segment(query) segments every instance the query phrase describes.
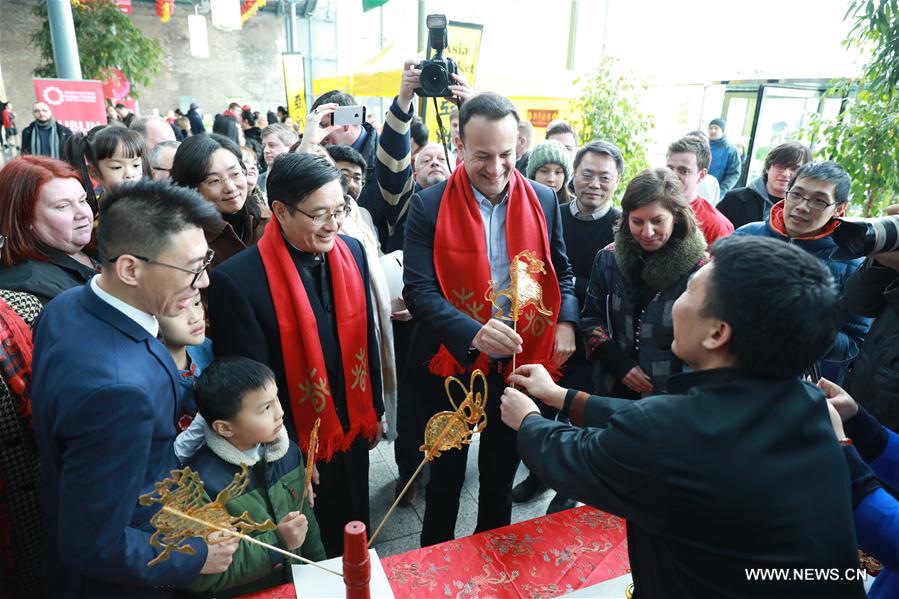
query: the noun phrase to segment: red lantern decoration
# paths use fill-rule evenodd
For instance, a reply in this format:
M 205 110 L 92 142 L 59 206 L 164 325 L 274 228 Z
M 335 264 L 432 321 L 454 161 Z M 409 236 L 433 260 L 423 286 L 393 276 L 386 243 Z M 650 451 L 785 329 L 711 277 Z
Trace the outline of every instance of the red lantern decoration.
M 160 18 L 161 22 L 166 23 L 168 22 L 174 9 L 174 0 L 156 0 L 155 7 L 156 5 L 156 13 Z
M 241 22 L 245 22 L 254 15 L 259 9 L 265 5 L 267 0 L 243 0 L 241 3 Z
M 113 102 L 117 102 L 125 98 L 130 93 L 130 82 L 126 76 L 117 68 L 105 68 L 100 71 L 103 78 L 102 88 L 103 88 L 104 97 L 113 100 Z

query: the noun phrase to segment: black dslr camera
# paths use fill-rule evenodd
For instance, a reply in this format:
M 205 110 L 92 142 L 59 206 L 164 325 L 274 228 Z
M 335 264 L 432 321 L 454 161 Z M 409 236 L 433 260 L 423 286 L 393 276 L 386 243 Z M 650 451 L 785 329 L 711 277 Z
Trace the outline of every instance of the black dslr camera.
M 413 91 L 420 97 L 450 97 L 454 94 L 448 89 L 449 85 L 457 84 L 451 75 L 458 74 L 458 68 L 456 64 L 451 58 L 443 56 L 443 50 L 448 46 L 447 37 L 447 20 L 445 15 L 433 14 L 427 16 L 426 24 L 429 31 L 428 36 L 430 48 L 435 51 L 434 57 L 418 64 L 417 68 L 421 70 L 420 87 Z

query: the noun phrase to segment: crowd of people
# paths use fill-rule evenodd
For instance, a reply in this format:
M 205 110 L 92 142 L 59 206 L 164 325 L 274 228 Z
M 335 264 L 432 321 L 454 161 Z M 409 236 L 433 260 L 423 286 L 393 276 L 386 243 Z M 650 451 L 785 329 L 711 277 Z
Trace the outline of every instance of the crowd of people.
M 40 101 L 21 136 L 23 154 L 0 169 L 0 327 L 3 373 L 0 389 L 0 585 L 20 596 L 162 597 L 182 593 L 228 597 L 288 581 L 287 557 L 231 538 L 211 544 L 198 537 L 157 567 L 146 566 L 161 551 L 150 544 L 152 509 L 137 502 L 175 467 L 193 467 L 213 498 L 247 466 L 249 486 L 226 505 L 230 512 L 277 523 L 259 539 L 316 561 L 342 555 L 344 524 L 356 519 L 370 526 L 369 453 L 383 437 L 394 443 L 399 505 L 410 506 L 417 488 L 406 485 L 420 461 L 424 422 L 447 406 L 444 377 L 482 370 L 488 383 L 487 426 L 480 434 L 477 533 L 511 524 L 512 506 L 552 487 L 551 514 L 582 502 L 625 518 L 636 597 L 863 597 L 859 548 L 883 564 L 869 596 L 890 597 L 897 589 L 896 416 L 895 313 L 899 257 L 893 253 L 839 261 L 833 236 L 848 205 L 850 178 L 840 165 L 813 161 L 809 148 L 792 140 L 770 150 L 761 177 L 735 189 L 743 164 L 720 119 L 669 144 L 665 163 L 636 174 L 610 140 L 583 140 L 565 120 L 550 122 L 541 141 L 506 96 L 473 90 L 455 74 L 449 148 L 433 140 L 413 108 L 421 71 L 409 60 L 380 130 L 370 123 L 331 125 L 331 114 L 358 101 L 339 89 L 315 100 L 300 135 L 284 113 L 264 115 L 233 102 L 206 132 L 198 105 L 172 119 L 137 117 L 124 106 L 110 106 L 109 124 L 73 134 Z M 431 461 L 420 542 L 423 547 L 453 539 L 468 455 L 468 445 Z M 511 300 L 498 292 L 514 288 L 523 267 L 539 286 L 540 300 L 509 320 Z M 750 568 L 822 569 L 836 576 L 752 580 Z M 304 488 L 304 458 L 314 426 L 318 439 L 311 489 Z M 522 460 L 530 475 L 512 486 Z M 390 262 L 403 268 L 400 293 Z

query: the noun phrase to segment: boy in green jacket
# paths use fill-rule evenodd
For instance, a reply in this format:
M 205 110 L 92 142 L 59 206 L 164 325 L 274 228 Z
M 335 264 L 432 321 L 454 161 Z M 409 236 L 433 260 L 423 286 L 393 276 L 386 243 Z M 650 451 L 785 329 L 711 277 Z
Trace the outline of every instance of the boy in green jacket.
M 304 458 L 294 442 L 289 439 L 283 424 L 283 410 L 279 402 L 274 374 L 268 367 L 251 359 L 237 357 L 216 360 L 204 370 L 196 382 L 196 403 L 207 424 L 205 430 L 206 445 L 187 464 L 198 472 L 208 495 L 213 498 L 230 483 L 244 463 L 250 471 L 250 480 L 245 492 L 229 502 L 226 507 L 233 516 L 247 511 L 252 520 L 260 523 L 270 518 L 277 523 L 277 530 L 253 534 L 260 540 L 318 562 L 326 557 L 311 505 L 311 490 L 300 514 L 299 509 L 305 481 Z M 241 542 L 228 569 L 222 574 L 200 576 L 191 587 L 194 592 L 222 597 L 244 594 L 290 581 L 290 559 L 255 544 Z

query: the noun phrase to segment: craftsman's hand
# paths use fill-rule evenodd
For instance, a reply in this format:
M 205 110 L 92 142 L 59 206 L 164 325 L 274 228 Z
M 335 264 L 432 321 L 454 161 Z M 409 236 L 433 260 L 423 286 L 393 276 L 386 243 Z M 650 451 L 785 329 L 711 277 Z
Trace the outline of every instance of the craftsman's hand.
M 308 522 L 306 516 L 297 511 L 292 511 L 285 516 L 277 525 L 277 531 L 283 540 L 285 545 L 288 550 L 294 550 L 302 546 L 305 540 L 308 530 Z
M 468 85 L 465 79 L 457 73 L 452 76 L 457 83 L 446 87 L 453 92 L 453 96 L 450 100 L 460 107 L 466 101 L 476 94 Z
M 555 328 L 555 332 L 552 359 L 553 365 L 557 367 L 564 365 L 574 352 L 576 348 L 575 341 L 575 329 L 573 324 L 569 322 L 558 322 Z
M 563 406 L 566 393 L 566 389 L 556 384 L 544 366 L 536 364 L 528 364 L 517 367 L 509 379 L 509 383 L 521 388 L 529 395 L 541 401 L 551 407 L 561 410 Z
M 522 339 L 511 327 L 496 319 L 490 319 L 476 334 L 472 342 L 472 347 L 483 353 L 501 356 L 508 356 L 522 351 Z
M 634 391 L 644 395 L 652 392 L 652 386 L 650 378 L 645 374 L 639 366 L 634 366 L 622 380 L 622 383 Z
M 320 145 L 327 136 L 341 126 L 322 126 L 323 120 L 333 114 L 338 106 L 336 103 L 327 103 L 321 105 L 307 115 L 305 128 L 303 135 L 303 139 L 299 149 L 300 153 L 311 153 L 309 146 L 314 145 Z M 329 117 L 326 122 L 331 122 Z
M 411 109 L 414 98 L 414 90 L 420 86 L 420 75 L 421 71 L 416 67 L 419 62 L 417 59 L 405 60 L 401 81 L 400 89 L 397 100 L 398 107 L 405 113 L 409 113 Z
M 238 537 L 217 533 L 216 536 L 227 536 L 227 539 L 221 542 L 209 544 L 208 547 L 207 557 L 203 567 L 200 572 L 202 574 L 220 574 L 226 571 L 232 562 L 233 553 L 237 550 L 240 540 Z
M 854 417 L 858 411 L 858 405 L 852 397 L 844 390 L 839 386 L 825 378 L 821 378 L 818 382 L 817 386 L 824 394 L 827 399 L 828 404 L 834 407 L 841 419 L 844 422 Z
M 531 399 L 522 393 L 508 386 L 504 391 L 501 400 L 501 417 L 503 422 L 513 430 L 518 431 L 524 418 L 529 414 L 533 413 L 540 414 L 539 408 Z

